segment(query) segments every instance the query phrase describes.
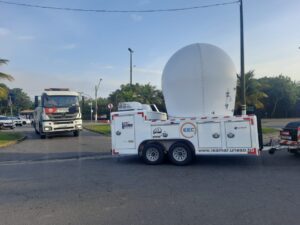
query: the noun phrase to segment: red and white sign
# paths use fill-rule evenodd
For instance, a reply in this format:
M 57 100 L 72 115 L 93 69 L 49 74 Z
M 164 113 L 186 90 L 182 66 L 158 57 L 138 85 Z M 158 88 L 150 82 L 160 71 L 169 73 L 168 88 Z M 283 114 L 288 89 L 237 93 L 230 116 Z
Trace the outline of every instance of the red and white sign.
M 107 107 L 111 110 L 113 108 L 113 104 L 111 103 L 109 103 Z

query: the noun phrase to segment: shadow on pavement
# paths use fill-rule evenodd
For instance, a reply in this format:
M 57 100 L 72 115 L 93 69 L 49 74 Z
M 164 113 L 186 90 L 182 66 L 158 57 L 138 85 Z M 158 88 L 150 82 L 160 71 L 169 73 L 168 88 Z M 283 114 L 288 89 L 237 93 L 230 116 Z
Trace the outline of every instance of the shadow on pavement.
M 92 152 L 73 152 L 53 153 L 19 153 L 1 152 L 0 155 L 0 163 L 2 162 L 17 161 L 38 161 L 55 160 L 60 159 L 58 160 L 69 159 L 77 159 L 87 157 L 93 157 L 106 155 L 110 155 L 110 152 L 102 152 L 98 153 Z
M 199 167 L 199 169 L 204 168 L 232 168 L 236 167 L 238 169 L 249 167 L 265 166 L 266 167 L 300 167 L 300 155 L 296 155 L 285 152 L 281 152 L 274 155 L 269 155 L 266 151 L 257 157 L 253 156 L 197 156 L 193 162 L 189 165 L 183 167 Z M 164 162 L 160 165 L 155 165 L 153 166 L 144 164 L 143 160 L 136 156 L 123 156 L 121 157 L 116 157 L 115 160 L 116 163 L 126 165 L 143 165 L 151 167 L 173 166 L 173 164 L 166 158 Z M 175 166 L 174 166 L 179 168 L 181 166 Z

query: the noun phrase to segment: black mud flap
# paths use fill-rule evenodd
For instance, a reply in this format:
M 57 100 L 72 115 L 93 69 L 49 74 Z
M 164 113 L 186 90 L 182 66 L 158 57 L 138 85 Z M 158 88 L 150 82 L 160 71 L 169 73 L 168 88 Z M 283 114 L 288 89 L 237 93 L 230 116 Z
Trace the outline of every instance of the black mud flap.
M 258 133 L 259 147 L 261 151 L 263 148 L 263 135 L 262 131 L 261 118 L 259 115 L 255 115 L 257 116 L 257 121 Z

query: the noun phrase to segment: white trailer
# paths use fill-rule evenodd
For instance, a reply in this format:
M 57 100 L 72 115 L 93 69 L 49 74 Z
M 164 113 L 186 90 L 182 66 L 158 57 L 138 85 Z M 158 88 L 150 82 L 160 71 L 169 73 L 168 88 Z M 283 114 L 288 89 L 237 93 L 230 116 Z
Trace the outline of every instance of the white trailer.
M 120 104 L 117 112 L 111 113 L 112 144 L 112 155 L 140 155 L 147 164 L 160 164 L 166 156 L 176 165 L 186 165 L 197 155 L 253 155 L 258 156 L 260 152 L 256 115 L 233 116 L 236 87 L 236 73 L 231 59 L 224 51 L 214 46 L 206 44 L 193 44 L 181 49 L 173 55 L 166 65 L 162 77 L 162 87 L 168 114 L 159 112 L 156 107 L 152 107 L 136 102 L 128 102 Z
M 120 111 L 111 114 L 112 140 L 112 155 L 140 155 L 147 164 L 160 164 L 166 155 L 173 163 L 179 165 L 184 165 L 189 163 L 195 155 L 260 155 L 257 126 L 257 121 L 254 115 L 243 116 L 237 117 L 237 116 L 189 118 L 182 118 L 166 120 L 166 114 L 132 107 L 131 110 L 125 111 L 120 107 Z M 132 103 L 126 103 L 128 106 Z

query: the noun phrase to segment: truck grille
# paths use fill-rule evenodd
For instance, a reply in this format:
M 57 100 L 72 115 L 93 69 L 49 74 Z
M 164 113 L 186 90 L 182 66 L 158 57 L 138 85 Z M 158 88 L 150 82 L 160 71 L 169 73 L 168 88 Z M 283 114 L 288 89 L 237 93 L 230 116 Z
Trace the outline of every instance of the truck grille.
M 54 128 L 54 130 L 63 130 L 70 129 L 74 129 L 73 125 L 72 127 L 68 126 L 67 126 L 65 127 Z
M 51 113 L 53 114 L 48 114 L 48 115 L 51 120 L 55 120 L 70 119 L 75 119 L 77 117 L 77 113 L 74 114 L 70 113 Z
M 57 121 L 52 123 L 55 125 L 60 124 L 73 124 L 73 121 Z

